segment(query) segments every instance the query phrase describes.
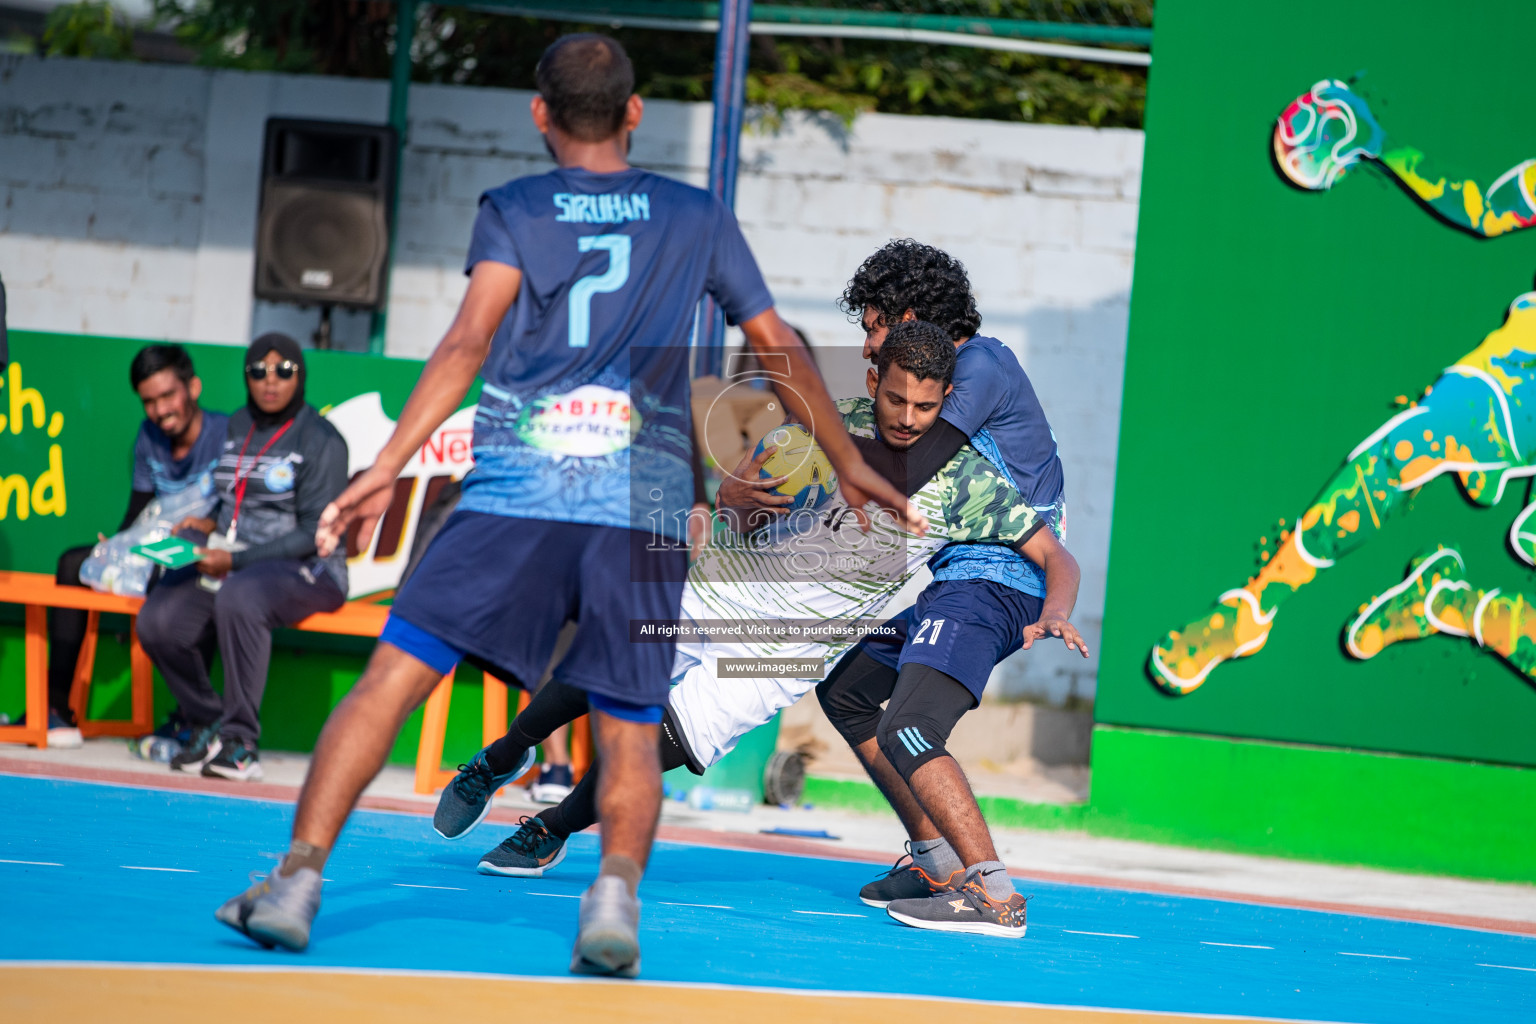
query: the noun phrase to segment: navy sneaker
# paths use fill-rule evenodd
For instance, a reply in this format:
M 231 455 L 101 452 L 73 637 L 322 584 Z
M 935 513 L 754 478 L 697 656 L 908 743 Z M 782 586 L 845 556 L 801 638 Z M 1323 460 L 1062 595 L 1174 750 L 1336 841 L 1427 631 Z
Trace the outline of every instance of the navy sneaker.
M 236 781 L 254 781 L 260 779 L 263 774 L 257 749 L 238 739 L 221 739 L 219 753 L 202 766 L 201 773 L 204 777 L 218 777 Z
M 192 723 L 188 721 L 178 705 L 170 711 L 164 723 L 151 734 L 155 737 L 174 740 L 184 746 L 189 743 L 197 730 Z
M 500 788 L 527 771 L 534 761 L 535 751 L 530 747 L 512 772 L 498 775 L 494 773 L 486 760 L 484 748 L 469 763 L 459 765 L 458 773 L 443 790 L 433 818 L 434 830 L 445 839 L 456 840 L 466 835 L 482 822 L 489 812 L 494 794 Z
M 529 797 L 536 803 L 547 804 L 557 804 L 564 800 L 570 793 L 574 785 L 571 765 L 553 765 L 545 764 L 541 768 L 537 781 L 528 788 Z

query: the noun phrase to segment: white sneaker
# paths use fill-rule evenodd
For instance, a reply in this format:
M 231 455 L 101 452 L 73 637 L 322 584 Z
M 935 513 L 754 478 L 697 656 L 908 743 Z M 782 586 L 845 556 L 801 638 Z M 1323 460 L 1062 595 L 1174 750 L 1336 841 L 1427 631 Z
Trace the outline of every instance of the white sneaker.
M 68 725 L 58 714 L 50 711 L 48 719 L 47 740 L 48 746 L 63 749 L 69 749 L 80 748 L 83 744 L 83 735 L 77 727 Z

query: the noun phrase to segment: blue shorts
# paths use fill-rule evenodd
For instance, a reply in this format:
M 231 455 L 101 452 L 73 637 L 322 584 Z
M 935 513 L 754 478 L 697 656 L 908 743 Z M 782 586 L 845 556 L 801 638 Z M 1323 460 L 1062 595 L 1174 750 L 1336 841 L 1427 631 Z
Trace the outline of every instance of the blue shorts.
M 644 707 L 665 705 L 669 693 L 674 643 L 631 643 L 630 619 L 677 620 L 687 567 L 685 550 L 674 546 L 652 550 L 650 534 L 624 528 L 517 518 L 459 510 L 451 515 L 394 601 L 390 614 L 443 642 L 436 652 L 409 631 L 390 630 L 384 638 L 438 669 L 455 654 L 469 654 L 514 676 L 512 681 L 529 689 L 541 678 L 553 654 L 561 628 L 568 620 L 577 623 L 575 640 L 551 677 L 618 704 Z
M 908 663 L 924 664 L 956 679 L 969 689 L 978 703 L 994 666 L 1021 647 L 1024 627 L 1037 621 L 1043 608 L 1043 599 L 991 581 L 934 581 L 922 592 L 914 606 L 896 615 L 888 623 L 896 628 L 893 638 L 865 639 L 862 648 L 877 661 L 898 671 Z

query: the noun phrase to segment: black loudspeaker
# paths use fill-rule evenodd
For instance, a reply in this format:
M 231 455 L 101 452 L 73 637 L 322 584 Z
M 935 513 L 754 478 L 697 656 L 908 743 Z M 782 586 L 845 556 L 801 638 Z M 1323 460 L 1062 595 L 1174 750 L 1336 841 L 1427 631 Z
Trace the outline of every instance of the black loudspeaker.
M 378 309 L 383 303 L 388 263 L 390 200 L 396 170 L 397 134 L 389 125 L 269 118 L 266 127 L 256 245 L 255 295 L 262 299 L 303 304 Z

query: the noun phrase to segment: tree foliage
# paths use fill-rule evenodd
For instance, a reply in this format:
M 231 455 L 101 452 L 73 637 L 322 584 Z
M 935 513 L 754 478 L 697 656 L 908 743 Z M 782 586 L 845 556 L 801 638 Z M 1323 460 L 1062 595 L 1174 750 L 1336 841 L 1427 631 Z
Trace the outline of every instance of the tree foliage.
M 753 36 L 747 87 L 748 102 L 765 108 L 771 120 L 791 108 L 827 112 L 848 121 L 865 111 L 1102 126 L 1141 126 L 1146 86 L 1146 68 L 961 47 L 878 40 Z M 526 18 L 452 6 L 423 4 L 412 43 L 414 81 L 529 89 L 540 52 L 559 35 L 578 30 L 608 31 L 623 42 L 636 64 L 638 92 L 651 99 L 706 100 L 711 96 L 715 39 L 711 35 Z M 388 77 L 394 43 L 394 4 L 362 0 L 155 0 L 157 15 L 205 65 L 368 77 Z M 850 0 L 800 0 L 801 5 L 1045 21 L 1086 21 L 1097 24 L 1150 26 L 1153 0 L 895 0 L 879 3 Z
M 46 19 L 43 41 L 46 55 L 104 59 L 133 59 L 133 33 L 127 19 L 108 2 L 101 0 L 87 0 L 83 2 L 63 4 L 53 9 Z

